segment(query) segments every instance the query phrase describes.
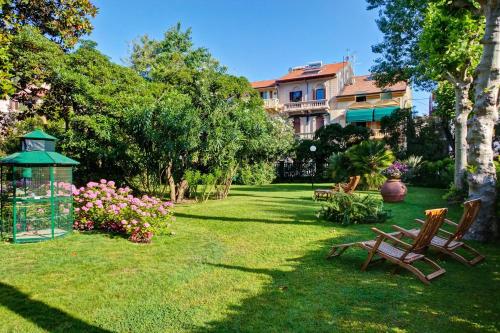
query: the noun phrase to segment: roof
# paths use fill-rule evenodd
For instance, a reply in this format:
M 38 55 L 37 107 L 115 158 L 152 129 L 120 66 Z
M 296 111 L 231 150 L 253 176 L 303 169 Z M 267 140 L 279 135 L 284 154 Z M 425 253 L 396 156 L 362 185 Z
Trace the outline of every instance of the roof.
M 56 152 L 40 151 L 24 151 L 12 154 L 0 159 L 0 165 L 62 165 L 71 166 L 81 164 L 74 160 Z
M 21 138 L 30 139 L 49 140 L 51 141 L 55 141 L 58 139 L 57 138 L 46 133 L 41 130 L 35 130 L 33 131 L 28 133 L 21 137 Z
M 317 70 L 308 69 L 304 66 L 291 71 L 287 74 L 277 79 L 271 80 L 267 80 L 251 82 L 251 86 L 255 89 L 272 87 L 276 85 L 276 83 L 293 81 L 323 77 L 332 76 L 339 72 L 343 67 L 347 66 L 348 62 L 342 62 L 338 63 L 326 64 L 322 66 Z
M 365 94 L 378 93 L 386 91 L 402 91 L 406 90 L 407 86 L 406 82 L 399 82 L 393 85 L 385 86 L 387 87 L 381 88 L 376 86 L 376 81 L 370 79 L 370 75 L 364 75 L 362 76 L 357 76 L 353 77 L 353 84 L 346 85 L 342 91 L 338 96 L 350 96 L 354 95 Z
M 251 83 L 252 88 L 256 89 L 261 88 L 265 88 L 272 87 L 276 85 L 276 80 L 264 80 L 260 81 L 256 81 Z
M 284 82 L 316 78 L 328 76 L 332 76 L 339 72 L 341 69 L 347 65 L 347 62 L 341 62 L 339 63 L 325 64 L 318 69 L 320 70 L 316 70 L 307 69 L 307 67 L 297 69 L 293 70 L 287 74 L 280 78 L 275 81 L 279 82 Z

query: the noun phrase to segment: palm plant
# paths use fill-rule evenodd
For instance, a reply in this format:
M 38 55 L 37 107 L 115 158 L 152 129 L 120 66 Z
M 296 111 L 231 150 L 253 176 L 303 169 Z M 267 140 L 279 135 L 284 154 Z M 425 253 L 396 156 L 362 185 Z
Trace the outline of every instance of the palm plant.
M 350 168 L 353 173 L 361 175 L 363 183 L 370 189 L 376 189 L 380 187 L 386 179 L 381 173 L 381 171 L 391 165 L 395 159 L 393 152 L 385 147 L 385 143 L 380 141 L 365 141 L 350 148 L 345 152 L 351 164 Z

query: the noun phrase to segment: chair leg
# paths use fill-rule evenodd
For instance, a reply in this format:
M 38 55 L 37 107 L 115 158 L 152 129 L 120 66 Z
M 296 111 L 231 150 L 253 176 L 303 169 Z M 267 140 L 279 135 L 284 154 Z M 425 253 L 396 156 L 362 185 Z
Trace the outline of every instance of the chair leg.
M 369 250 L 368 256 L 361 268 L 361 271 L 366 271 L 367 268 L 376 252 L 376 250 L 374 249 L 370 251 Z
M 332 257 L 337 257 L 341 255 L 350 247 L 356 244 L 357 243 L 349 243 L 345 244 L 341 244 L 333 246 L 327 256 L 327 259 L 334 258 Z
M 486 258 L 483 255 L 473 248 L 465 244 L 463 244 L 462 247 L 467 251 L 475 256 L 474 258 L 466 262 L 471 266 L 473 266 L 484 260 Z
M 430 259 L 426 257 L 425 257 L 421 260 L 427 264 L 432 267 L 435 271 L 431 273 L 426 276 L 426 279 L 430 281 L 431 280 L 438 277 L 439 276 L 443 275 L 446 271 L 435 262 Z
M 409 264 L 402 263 L 398 263 L 399 266 L 406 269 L 411 272 L 422 282 L 427 285 L 430 285 L 430 281 L 429 281 L 424 273 L 415 267 Z

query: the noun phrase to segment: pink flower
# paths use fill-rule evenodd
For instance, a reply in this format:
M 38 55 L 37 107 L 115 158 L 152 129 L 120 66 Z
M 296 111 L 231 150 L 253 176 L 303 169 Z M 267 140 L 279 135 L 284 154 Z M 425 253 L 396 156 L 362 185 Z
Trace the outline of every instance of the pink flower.
M 106 184 L 107 182 L 107 180 L 105 179 L 101 179 L 100 182 L 102 184 Z
M 86 207 L 91 208 L 93 207 L 93 203 L 92 202 L 88 202 L 86 205 Z
M 102 200 L 98 199 L 97 201 L 96 199 L 96 203 L 95 201 L 96 205 L 102 205 Z
M 79 212 L 80 211 L 80 207 L 79 209 L 78 207 L 74 209 L 76 211 L 74 212 Z
M 113 187 L 115 186 L 115 182 L 113 181 L 109 181 L 108 180 L 107 185 Z
M 87 211 L 90 209 L 85 206 L 83 207 L 82 208 L 83 211 Z
M 126 225 L 127 223 L 127 221 L 125 220 L 121 220 L 121 224 Z
M 150 224 L 146 222 L 147 223 L 145 223 L 142 225 L 146 228 L 150 227 Z

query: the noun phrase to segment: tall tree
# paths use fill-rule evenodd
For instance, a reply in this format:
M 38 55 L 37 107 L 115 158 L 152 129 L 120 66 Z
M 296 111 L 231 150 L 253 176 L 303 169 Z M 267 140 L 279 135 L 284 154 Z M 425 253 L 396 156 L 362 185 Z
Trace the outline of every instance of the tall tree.
M 422 32 L 419 38 L 419 46 L 421 53 L 423 74 L 436 81 L 446 80 L 453 86 L 455 97 L 454 128 L 455 146 L 454 144 L 455 162 L 454 184 L 456 188 L 460 190 L 464 187 L 464 176 L 467 165 L 467 144 L 466 140 L 467 130 L 467 121 L 472 109 L 472 103 L 469 96 L 473 78 L 473 72 L 478 63 L 482 48 L 480 43 L 480 39 L 484 29 L 483 18 L 465 9 L 451 6 L 447 0 L 437 0 L 429 3 L 425 13 Z
M 76 44 L 80 37 L 91 32 L 92 28 L 90 19 L 96 15 L 98 9 L 88 0 L 67 0 L 63 1 L 53 0 L 0 0 L 0 97 L 8 94 L 12 94 L 16 90 L 12 83 L 12 77 L 18 70 L 10 63 L 16 59 L 10 52 L 11 48 L 10 42 L 14 36 L 18 34 L 20 30 L 28 26 L 35 27 L 44 35 L 48 37 L 57 43 L 66 50 L 71 48 Z
M 494 127 L 498 120 L 500 76 L 500 0 L 478 0 L 480 7 L 475 6 L 476 2 L 468 1 L 458 1 L 457 6 L 464 6 L 472 12 L 480 12 L 485 18 L 486 22 L 484 35 L 481 41 L 483 50 L 479 65 L 477 66 L 474 90 L 474 97 L 475 103 L 467 137 L 467 141 L 469 145 L 468 160 L 471 171 L 468 178 L 469 184 L 469 193 L 471 198 L 482 198 L 482 208 L 475 223 L 472 227 L 468 236 L 471 238 L 484 241 L 498 236 L 499 230 L 495 214 L 496 184 L 496 175 L 493 157 L 492 143 Z
M 383 56 L 376 60 L 376 65 L 372 68 L 375 77 L 379 84 L 383 85 L 403 80 L 412 82 L 421 87 L 427 89 L 435 87 L 435 81 L 447 80 L 453 85 L 455 92 L 455 161 L 456 165 L 454 178 L 455 186 L 459 188 L 463 188 L 463 175 L 466 168 L 467 150 L 466 144 L 467 120 L 472 108 L 472 104 L 469 97 L 469 90 L 472 83 L 473 70 L 479 58 L 480 50 L 479 40 L 483 28 L 482 19 L 469 11 L 453 7 L 447 0 L 409 0 L 367 0 L 369 4 L 369 9 L 379 8 L 381 16 L 377 23 L 384 36 L 383 42 L 378 44 L 373 47 L 374 52 L 379 53 Z

